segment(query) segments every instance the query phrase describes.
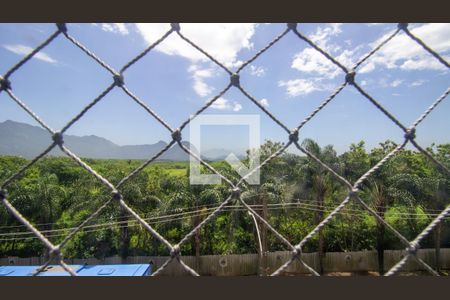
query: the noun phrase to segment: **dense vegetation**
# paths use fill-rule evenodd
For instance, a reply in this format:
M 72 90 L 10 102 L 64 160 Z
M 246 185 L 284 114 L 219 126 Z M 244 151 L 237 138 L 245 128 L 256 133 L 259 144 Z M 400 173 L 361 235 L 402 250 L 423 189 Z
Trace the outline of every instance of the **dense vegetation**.
M 261 169 L 261 186 L 245 186 L 242 196 L 245 201 L 261 214 L 263 202 L 267 204 L 267 220 L 292 243 L 297 243 L 321 220 L 346 197 L 347 189 L 327 171 L 314 161 L 306 157 L 288 153 L 274 159 Z M 102 184 L 69 158 L 48 157 L 39 161 L 22 176 L 8 187 L 8 198 L 17 209 L 57 244 L 68 234 L 67 228 L 75 227 L 112 196 Z M 422 154 L 409 150 L 404 150 L 391 159 L 364 184 L 360 198 L 409 240 L 413 239 L 449 202 L 450 179 Z M 176 243 L 229 195 L 229 187 L 224 183 L 212 186 L 189 185 L 188 162 L 157 162 L 150 165 L 120 189 L 126 202 L 172 243 Z M 133 217 L 119 208 L 118 203 L 112 202 L 90 225 L 95 225 L 79 232 L 63 249 L 65 257 L 104 257 L 118 254 L 124 257 L 132 255 L 168 255 L 167 249 L 134 221 Z M 340 214 L 305 246 L 304 251 L 351 251 L 367 249 L 397 249 L 404 248 L 400 240 L 353 200 Z M 183 255 L 242 253 L 257 253 L 258 245 L 252 217 L 235 201 L 233 208 L 228 208 L 205 226 L 187 243 L 182 246 Z M 304 140 L 303 146 L 344 177 L 353 183 L 396 146 L 389 140 L 368 152 L 363 143 L 353 144 L 347 152 L 338 155 L 332 146 L 321 147 L 312 140 Z M 19 223 L 2 205 L 0 211 L 0 256 L 35 256 L 44 254 L 42 244 Z M 102 160 L 84 159 L 94 170 L 115 184 L 143 162 L 135 160 Z M 15 157 L 0 157 L 0 182 L 4 181 L 26 163 L 26 159 Z M 428 236 L 422 243 L 421 247 L 435 247 L 435 237 L 446 247 L 450 246 L 450 231 L 448 220 L 434 231 L 442 234 Z M 428 148 L 441 163 L 450 168 L 450 143 Z M 271 231 L 264 230 L 264 250 L 273 251 L 287 249 Z M 212 165 L 235 182 L 240 178 L 226 162 L 213 162 Z M 260 148 L 262 160 L 283 145 L 268 141 Z

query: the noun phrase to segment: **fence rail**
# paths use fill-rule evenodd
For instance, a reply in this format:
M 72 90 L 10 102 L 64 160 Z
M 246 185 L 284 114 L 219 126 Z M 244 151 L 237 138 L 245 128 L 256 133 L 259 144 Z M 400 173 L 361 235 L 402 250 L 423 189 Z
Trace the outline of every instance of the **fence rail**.
M 435 163 L 443 173 L 450 176 L 450 171 L 417 143 L 415 133 L 416 127 L 450 94 L 450 86 L 410 127 L 403 124 L 357 83 L 356 76 L 359 66 L 383 47 L 388 47 L 390 40 L 403 33 L 421 46 L 446 68 L 450 68 L 449 63 L 435 51 L 425 44 L 421 39 L 410 32 L 406 23 L 400 23 L 393 33 L 363 57 L 351 68 L 343 65 L 300 31 L 296 23 L 289 23 L 280 34 L 252 57 L 233 72 L 183 34 L 183 27 L 176 23 L 171 24 L 171 28 L 155 42 L 126 64 L 118 72 L 78 41 L 70 32 L 65 23 L 58 23 L 54 32 L 41 44 L 6 72 L 0 79 L 0 91 L 5 93 L 52 135 L 52 140 L 46 150 L 33 159 L 0 185 L 0 199 L 10 213 L 26 226 L 48 249 L 50 257 L 37 272 L 41 271 L 55 259 L 71 275 L 76 275 L 66 264 L 63 257 L 64 245 L 81 230 L 112 202 L 118 202 L 123 209 L 129 213 L 147 230 L 170 250 L 171 256 L 152 274 L 157 275 L 162 273 L 172 261 L 176 261 L 184 270 L 193 275 L 200 275 L 188 262 L 187 258 L 181 256 L 180 246 L 188 241 L 196 231 L 210 221 L 230 203 L 239 202 L 282 241 L 290 251 L 287 261 L 276 268 L 271 275 L 279 275 L 295 262 L 301 264 L 314 275 L 319 275 L 311 265 L 306 254 L 302 254 L 302 249 L 306 242 L 333 219 L 342 209 L 352 201 L 358 203 L 403 242 L 407 254 L 391 267 L 386 276 L 394 275 L 404 267 L 410 259 L 414 259 L 425 269 L 434 275 L 438 275 L 418 253 L 420 243 L 450 212 L 450 204 L 411 242 L 391 226 L 363 201 L 359 195 L 361 184 L 409 143 Z M 251 171 L 235 185 L 228 179 L 182 144 L 182 132 L 187 125 L 231 88 L 236 88 L 285 131 L 287 141 L 283 148 L 274 153 L 259 165 L 253 172 L 284 152 L 289 147 L 295 147 L 326 169 L 348 189 L 348 194 L 337 207 L 297 244 L 294 245 L 251 208 L 241 197 L 244 179 L 251 175 Z M 227 182 L 230 188 L 229 196 L 223 201 L 221 205 L 176 244 L 171 244 L 127 204 L 121 193 L 121 187 L 146 166 L 165 152 L 175 144 Z M 121 180 L 118 184 L 114 185 L 104 178 L 64 145 L 64 133 L 88 111 L 114 89 L 122 89 L 133 101 L 139 105 L 169 131 L 172 141 L 163 149 Z M 363 96 L 404 132 L 404 141 L 352 184 L 299 144 L 299 133 L 303 126 L 336 97 L 346 87 L 353 88 Z M 290 129 L 252 96 L 240 83 L 239 73 L 288 34 L 293 34 L 320 53 L 336 66 L 343 71 L 343 83 L 294 129 Z M 10 202 L 6 190 L 9 185 L 20 177 L 24 172 L 55 147 L 59 148 L 111 191 L 111 197 L 67 236 L 62 242 L 56 245 L 51 242 L 22 215 Z M 212 98 L 191 117 L 174 129 L 127 87 L 125 83 L 124 72 L 170 35 L 177 35 L 183 40 L 227 72 L 230 76 L 230 81 L 217 95 Z M 13 86 L 9 78 L 41 50 L 58 38 L 64 38 L 91 58 L 112 76 L 112 81 L 107 87 L 60 130 L 54 130 L 20 99 L 13 92 Z
M 259 274 L 258 266 L 259 254 L 238 254 L 236 255 L 208 255 L 200 256 L 197 264 L 195 256 L 183 256 L 183 260 L 192 268 L 199 265 L 198 273 L 205 276 L 250 276 Z M 377 251 L 355 251 L 353 252 L 326 252 L 323 265 L 325 273 L 338 272 L 378 272 Z M 157 268 L 170 257 L 164 256 L 132 256 L 125 259 L 118 256 L 113 256 L 100 259 L 93 258 L 83 259 L 63 259 L 68 264 L 86 264 L 91 265 L 114 264 L 136 264 L 153 262 L 153 268 Z M 288 260 L 291 254 L 288 250 L 267 253 L 266 265 L 269 272 L 275 270 L 280 267 L 283 261 Z M 45 262 L 44 258 L 38 257 L 22 258 L 16 257 L 0 258 L 0 265 L 38 265 Z M 405 256 L 406 252 L 401 250 L 384 250 L 385 259 L 384 266 L 386 270 L 395 265 L 401 258 Z M 419 249 L 417 255 L 429 265 L 436 265 L 435 249 Z M 186 275 L 186 271 L 178 264 L 171 262 L 160 275 L 179 276 Z M 289 266 L 283 273 L 284 275 L 299 274 L 310 274 L 307 269 L 297 261 Z M 450 248 L 443 248 L 440 253 L 440 269 L 445 270 L 450 270 Z M 303 260 L 316 270 L 319 270 L 319 253 L 303 253 Z M 409 272 L 425 271 L 425 268 L 411 261 L 405 265 L 402 271 Z

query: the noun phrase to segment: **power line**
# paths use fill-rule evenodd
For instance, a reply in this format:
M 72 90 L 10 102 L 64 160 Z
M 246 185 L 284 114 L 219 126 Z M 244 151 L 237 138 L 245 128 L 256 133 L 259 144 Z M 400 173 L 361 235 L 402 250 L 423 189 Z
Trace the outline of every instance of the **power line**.
M 144 220 L 155 220 L 174 217 L 185 215 L 189 215 L 205 211 L 204 207 L 196 210 L 166 215 L 144 218 Z M 281 206 L 292 206 L 317 207 L 317 205 L 298 202 L 292 202 L 290 203 L 286 203 L 268 204 L 268 207 Z M 118 225 L 127 223 L 130 220 L 124 220 L 126 221 L 111 222 L 96 224 L 88 225 L 84 228 L 92 228 L 99 227 L 103 225 Z M 439 214 L 423 214 L 417 213 L 413 214 L 400 212 L 390 213 L 389 212 L 386 214 L 393 215 L 420 216 L 435 216 Z M 69 228 L 65 228 L 46 230 L 41 231 L 45 233 L 57 232 L 75 229 L 77 227 L 67 227 Z M 11 233 L 1 233 L 0 236 L 22 235 L 29 234 L 33 234 L 30 232 L 13 232 Z M 365 212 L 365 210 L 355 209 L 346 208 L 347 211 L 352 211 L 358 213 Z M 254 204 L 249 207 L 258 208 L 263 206 L 258 204 Z M 216 209 L 219 206 L 214 206 L 216 207 L 206 208 L 207 212 L 208 211 Z M 224 206 L 227 208 L 238 208 L 241 206 Z M 332 211 L 325 208 L 330 208 L 329 206 L 324 208 L 323 212 L 329 212 Z
M 151 218 L 143 219 L 149 222 L 149 224 L 157 224 L 171 222 L 191 218 L 197 216 L 206 215 L 203 208 L 200 210 Z M 268 204 L 268 210 L 277 210 L 286 208 L 277 206 L 293 205 L 305 210 L 316 211 L 331 212 L 333 209 L 320 209 L 309 207 L 315 205 L 310 205 L 295 203 L 287 203 L 283 204 Z M 134 227 L 140 225 L 135 219 L 130 221 L 125 221 L 104 223 L 84 226 L 83 228 L 90 228 L 109 227 L 115 225 L 120 225 L 129 222 L 127 226 L 130 227 Z M 356 210 L 348 209 L 346 210 L 358 212 L 356 213 L 351 213 L 343 211 L 339 214 L 363 218 L 369 213 L 363 210 Z M 234 210 L 235 211 L 248 211 L 244 207 L 237 205 L 232 206 L 225 206 L 226 211 Z M 34 233 L 28 232 L 20 232 L 16 233 L 10 233 L 0 234 L 0 236 L 6 236 L 29 235 Z M 33 239 L 38 237 L 26 237 L 22 238 L 14 238 L 0 239 L 0 241 L 8 241 L 28 239 Z M 54 230 L 42 231 L 44 233 L 48 233 L 66 231 L 75 228 L 66 228 L 62 229 L 58 229 Z M 99 229 L 88 230 L 82 231 L 86 233 L 99 231 L 104 228 Z M 66 234 L 57 234 L 53 235 L 47 235 L 47 237 L 54 237 L 63 236 Z M 249 205 L 255 208 L 262 207 L 262 205 Z M 397 219 L 417 219 L 415 218 L 401 217 Z M 214 210 L 219 206 L 205 210 Z M 167 219 L 158 221 L 157 219 L 163 219 Z M 448 220 L 450 217 L 447 217 Z
M 402 212 L 397 212 L 394 214 L 409 215 L 420 215 L 435 216 L 440 215 L 437 213 L 426 213 L 422 214 Z M 292 203 L 316 203 L 316 200 L 296 199 L 291 199 L 299 202 L 284 203 L 280 203 L 288 205 Z M 6 226 L 0 226 L 0 230 L 3 229 L 16 228 L 20 228 L 27 227 L 24 225 L 10 225 Z M 187 210 L 192 209 L 197 207 L 192 207 L 179 208 L 175 208 L 170 210 L 166 210 L 163 212 L 172 212 L 182 210 Z M 134 216 L 130 214 L 130 215 L 110 217 L 111 220 L 124 219 Z M 49 225 L 58 225 L 58 222 L 51 223 L 42 223 L 34 224 L 38 227 L 41 227 Z M 423 212 L 441 212 L 441 210 L 422 208 Z M 374 208 L 382 208 L 386 209 L 394 208 L 391 206 L 371 206 Z M 214 203 L 210 204 L 201 205 L 201 207 L 211 207 L 218 204 Z M 402 207 L 402 209 L 410 210 L 415 212 L 414 208 L 408 207 Z M 243 200 L 250 198 L 252 198 L 260 196 L 256 194 L 247 197 Z
M 186 210 L 191 209 L 196 207 L 186 207 L 184 208 L 176 208 L 168 210 L 164 210 L 165 213 L 170 212 L 172 212 L 182 210 Z M 119 219 L 123 219 L 131 217 L 133 217 L 133 215 L 129 214 L 130 215 L 125 215 L 112 217 L 111 215 L 110 219 L 112 220 Z M 0 226 L 0 229 L 7 228 L 16 228 L 27 227 L 24 225 L 9 225 L 7 226 Z M 33 224 L 38 227 L 48 225 L 57 225 L 60 223 L 56 222 L 52 222 L 54 223 L 43 223 Z M 217 203 L 213 203 L 215 204 L 210 204 L 202 205 L 202 207 L 210 207 L 214 205 L 217 205 Z
M 323 210 L 317 209 L 317 205 L 313 204 L 302 203 L 294 202 L 289 203 L 269 204 L 268 203 L 268 207 L 273 207 L 282 206 L 279 208 L 283 208 L 286 206 L 293 206 L 302 207 L 306 209 L 310 207 L 310 210 L 328 212 L 332 211 L 329 206 L 324 208 Z M 201 212 L 200 213 L 204 212 L 205 208 L 201 208 L 197 210 L 190 211 L 167 215 L 145 218 L 144 220 L 148 221 L 161 219 L 172 218 L 185 215 L 190 215 Z M 123 221 L 102 223 L 98 224 L 86 225 L 85 228 L 94 228 L 99 227 L 126 224 L 129 220 Z M 437 214 L 421 214 L 416 213 L 414 214 L 398 212 L 392 213 L 387 212 L 387 214 L 392 215 L 420 216 L 425 216 L 429 217 L 439 215 Z M 77 227 L 70 227 L 68 228 L 64 228 L 48 230 L 43 230 L 42 233 L 48 233 L 65 231 L 74 229 Z M 31 232 L 13 232 L 9 233 L 1 233 L 0 236 L 12 236 L 32 234 Z M 358 209 L 354 209 L 346 208 L 346 211 L 352 211 L 356 213 L 356 214 L 367 213 L 365 210 Z M 224 207 L 228 209 L 237 208 L 242 207 L 238 205 L 233 206 L 229 205 Z M 250 207 L 257 208 L 263 207 L 259 203 L 254 205 L 250 205 Z M 207 212 L 216 209 L 218 206 L 210 208 L 206 208 Z M 402 217 L 401 219 L 416 219 L 414 218 Z

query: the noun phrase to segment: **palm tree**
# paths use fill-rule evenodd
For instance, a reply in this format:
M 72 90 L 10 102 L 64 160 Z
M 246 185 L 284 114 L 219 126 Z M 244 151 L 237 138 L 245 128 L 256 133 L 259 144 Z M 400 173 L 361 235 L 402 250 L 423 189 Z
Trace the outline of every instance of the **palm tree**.
M 431 177 L 435 179 L 436 183 L 433 195 L 433 209 L 441 211 L 443 210 L 448 202 L 450 191 L 450 178 L 446 176 L 433 164 L 428 160 L 427 161 L 432 169 L 432 173 Z M 443 164 L 450 170 L 450 144 L 443 144 L 437 146 L 437 153 L 434 153 L 432 148 L 434 145 L 434 143 L 430 149 L 426 149 L 430 152 Z M 436 271 L 440 273 L 440 250 L 441 238 L 442 222 L 435 227 L 434 233 L 435 247 L 436 267 Z
M 45 224 L 45 225 L 40 226 L 40 230 L 52 230 L 54 224 L 59 216 L 61 211 L 61 207 L 60 205 L 66 196 L 66 191 L 63 186 L 59 185 L 57 176 L 53 174 L 45 174 L 27 181 L 24 186 L 16 185 L 12 202 L 15 207 L 21 211 L 21 213 L 34 223 Z M 47 255 L 46 251 L 43 255 Z
M 390 199 L 386 193 L 385 188 L 383 185 L 375 180 L 371 180 L 370 183 L 369 196 L 371 200 L 372 207 L 383 220 L 385 219 L 385 215 L 387 208 L 390 203 Z M 384 260 L 385 238 L 385 226 L 381 221 L 377 219 L 376 222 L 377 223 L 376 246 L 378 259 L 378 263 L 379 275 L 384 274 Z
M 378 173 L 374 174 L 366 185 L 368 193 L 367 194 L 372 207 L 383 220 L 385 220 L 385 215 L 389 207 L 394 204 L 403 206 L 414 211 L 418 205 L 424 204 L 431 198 L 435 198 L 437 186 L 437 182 L 435 178 L 424 175 L 427 173 L 420 169 L 426 166 L 421 166 L 416 163 L 417 154 L 407 150 L 403 150 L 396 156 L 386 163 Z M 385 237 L 385 227 L 382 221 L 377 220 L 377 246 L 379 270 L 380 275 L 384 273 L 384 250 L 386 246 Z M 419 232 L 419 225 L 416 219 L 410 218 L 407 219 L 409 230 L 408 235 L 412 238 L 416 236 Z M 384 146 L 382 150 L 388 150 Z M 413 170 L 413 165 L 416 170 Z
M 324 204 L 326 196 L 332 192 L 336 188 L 335 181 L 332 177 L 331 173 L 311 158 L 308 158 L 300 168 L 301 183 L 300 190 L 301 190 L 308 195 L 312 196 L 316 199 L 317 209 L 315 216 L 315 223 L 319 224 L 323 219 Z M 302 144 L 305 149 L 321 161 L 337 172 L 340 168 L 340 164 L 338 160 L 336 152 L 331 145 L 326 146 L 322 148 L 314 141 L 311 139 L 305 139 Z M 325 242 L 322 229 L 320 229 L 318 233 L 319 273 L 324 274 L 323 263 L 325 253 Z

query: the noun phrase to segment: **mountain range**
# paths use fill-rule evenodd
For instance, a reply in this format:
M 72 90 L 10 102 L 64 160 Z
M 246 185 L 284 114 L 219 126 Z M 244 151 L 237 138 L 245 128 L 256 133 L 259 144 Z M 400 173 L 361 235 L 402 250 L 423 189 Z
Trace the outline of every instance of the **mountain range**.
M 64 145 L 79 157 L 99 159 L 150 159 L 168 144 L 162 140 L 154 144 L 132 145 L 125 145 L 121 146 L 114 143 L 105 138 L 93 135 L 83 136 L 68 135 L 64 134 Z M 51 143 L 52 139 L 50 133 L 46 130 L 40 127 L 14 121 L 8 120 L 0 123 L 0 155 L 11 155 L 20 156 L 30 159 L 35 157 L 44 151 Z M 190 156 L 178 146 L 174 145 L 157 159 L 159 160 L 174 161 L 188 161 Z M 215 160 L 223 160 L 231 151 L 224 149 L 211 149 L 202 155 L 202 159 Z M 56 147 L 47 155 L 54 156 L 66 156 L 58 147 Z M 188 142 L 182 142 L 186 147 L 197 153 L 196 149 Z M 239 158 L 243 157 L 243 153 L 236 153 Z
M 65 135 L 64 136 L 64 145 L 79 157 L 103 159 L 149 159 L 157 153 L 167 145 L 165 141 L 160 141 L 154 144 L 134 145 L 130 145 L 120 146 L 104 138 L 93 135 L 85 136 Z M 21 156 L 25 158 L 33 158 L 45 150 L 51 143 L 52 139 L 50 133 L 44 129 L 40 127 L 18 122 L 8 120 L 0 124 L 0 155 L 10 155 Z M 179 147 L 175 145 L 158 158 L 160 160 L 183 161 L 189 160 L 189 155 Z M 54 156 L 65 156 L 65 154 L 57 146 L 47 155 Z M 184 145 L 190 148 L 189 142 L 183 142 Z

